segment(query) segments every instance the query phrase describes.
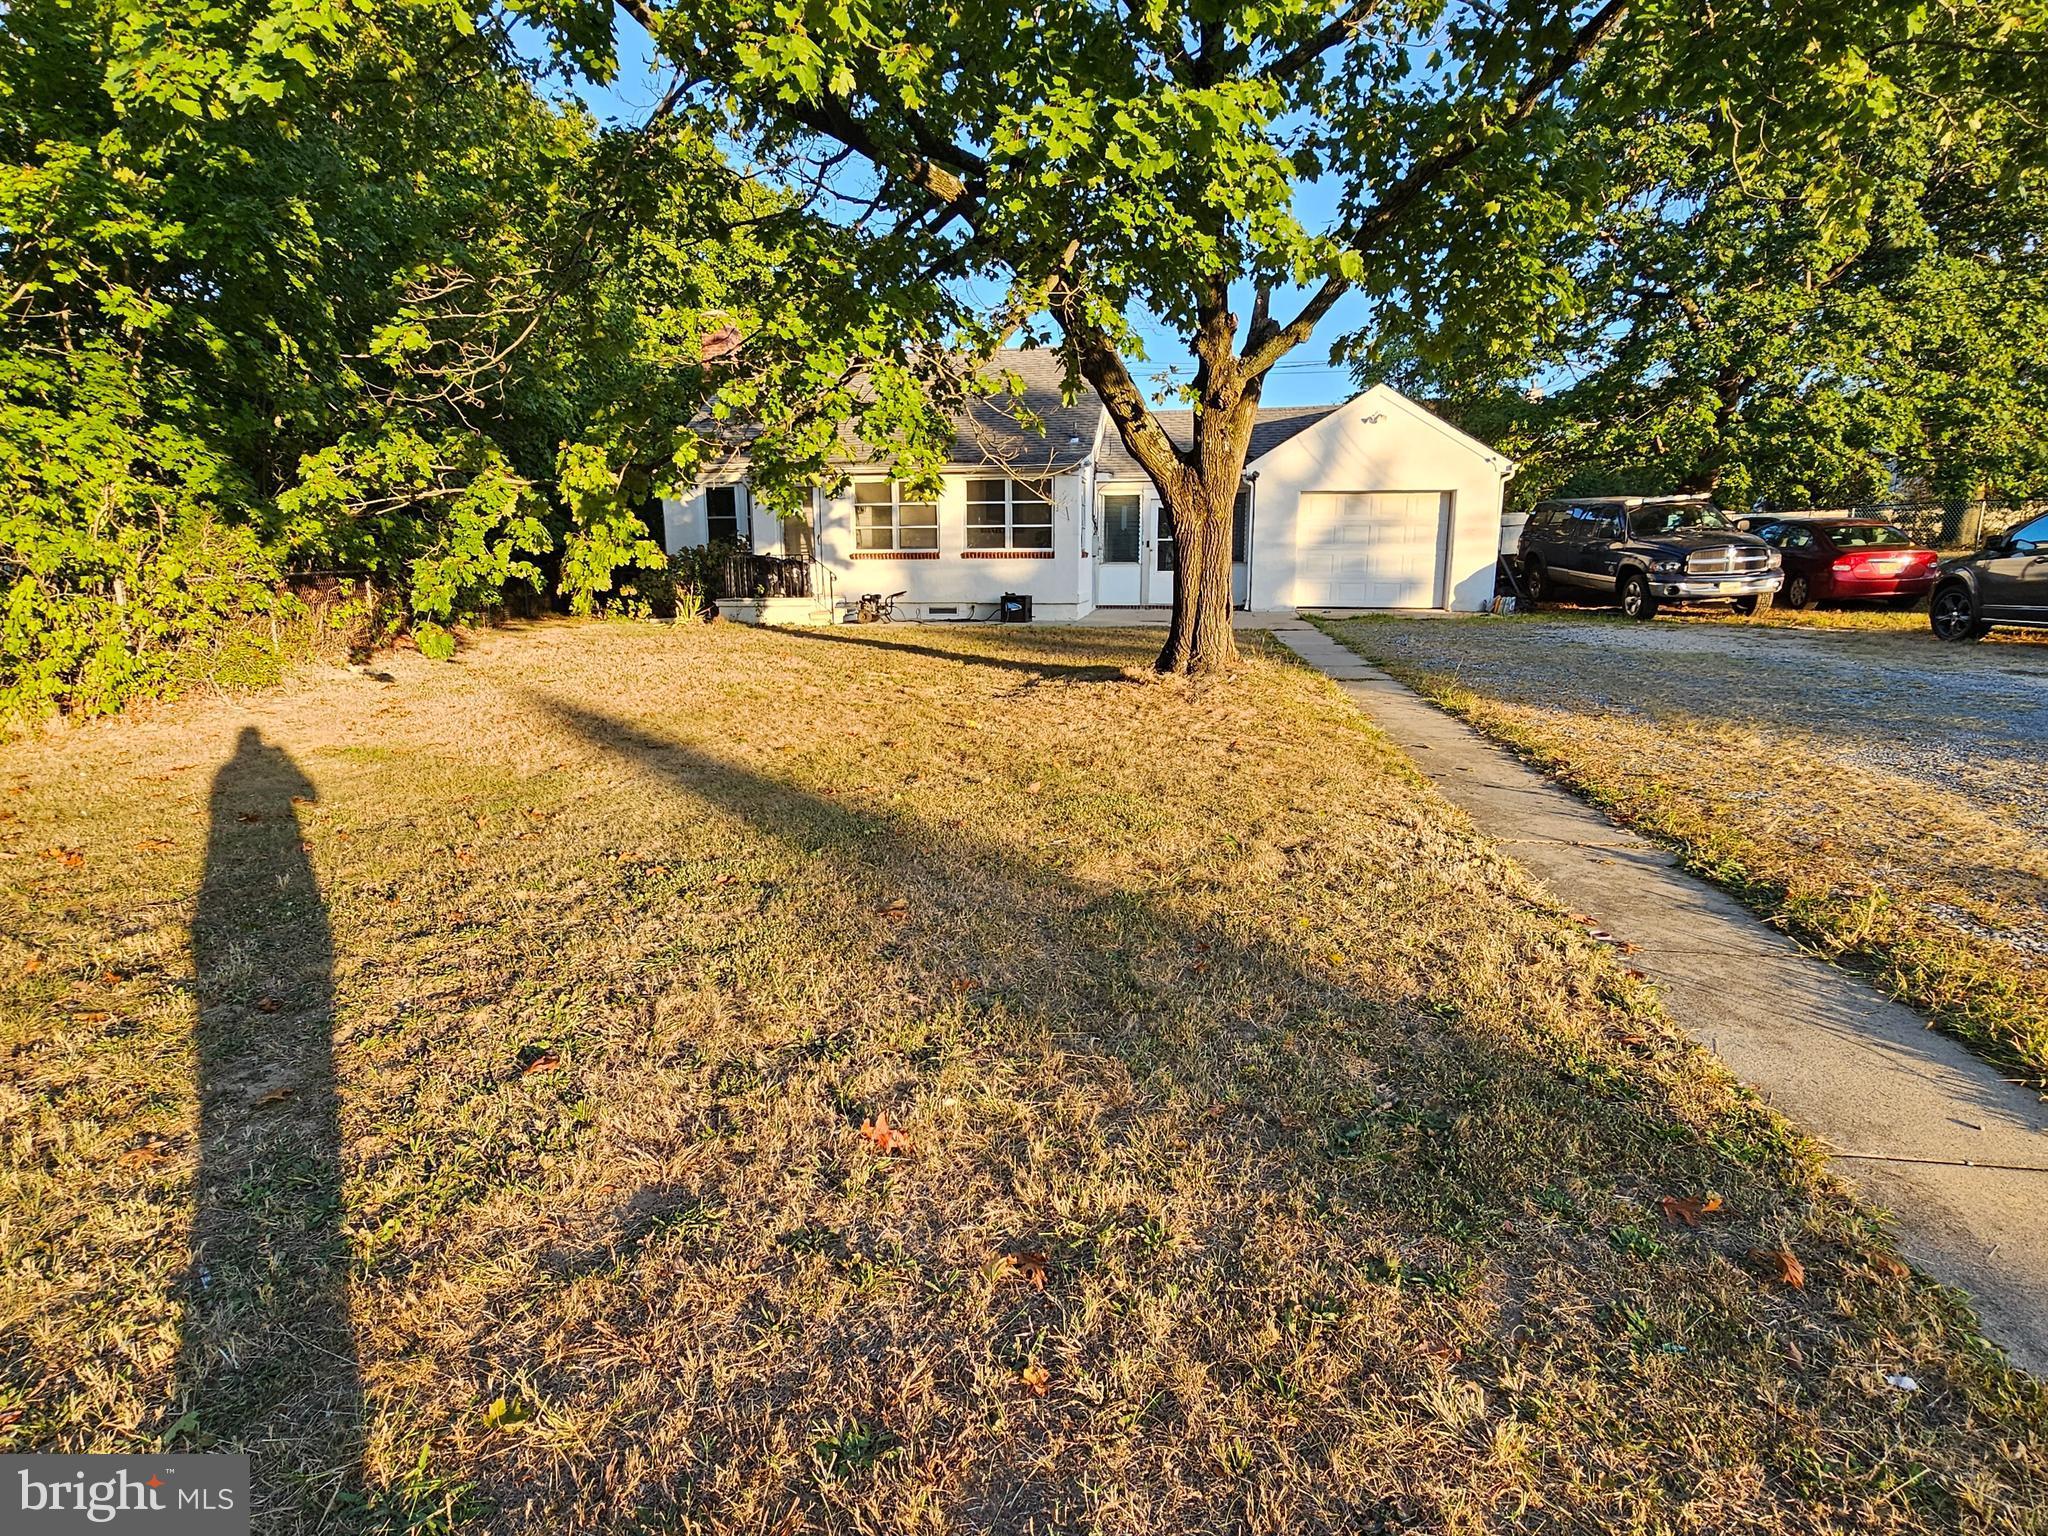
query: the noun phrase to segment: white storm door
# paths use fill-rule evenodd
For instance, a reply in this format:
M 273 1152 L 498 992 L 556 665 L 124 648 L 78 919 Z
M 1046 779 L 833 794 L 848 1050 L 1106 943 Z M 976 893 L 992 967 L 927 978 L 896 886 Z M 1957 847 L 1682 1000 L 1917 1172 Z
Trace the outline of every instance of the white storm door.
M 1173 603 L 1176 560 L 1176 550 L 1170 513 L 1158 497 L 1148 496 L 1144 519 L 1146 534 L 1142 551 L 1144 594 L 1142 600 L 1146 606 L 1169 606 Z
M 1141 558 L 1143 553 L 1142 518 L 1142 496 L 1136 491 L 1106 493 L 1102 498 L 1101 536 L 1097 572 L 1096 604 L 1106 606 L 1137 606 L 1142 600 Z

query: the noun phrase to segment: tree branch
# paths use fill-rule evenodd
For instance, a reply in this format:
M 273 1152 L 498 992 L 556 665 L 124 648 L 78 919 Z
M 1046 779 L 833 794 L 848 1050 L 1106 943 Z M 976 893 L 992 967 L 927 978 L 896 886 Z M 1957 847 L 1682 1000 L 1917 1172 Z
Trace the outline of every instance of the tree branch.
M 1114 340 L 1086 315 L 1085 297 L 1070 275 L 1057 277 L 1048 294 L 1048 306 L 1074 353 L 1080 371 L 1096 391 L 1127 449 L 1163 493 L 1185 484 L 1193 472 L 1187 460 L 1149 410 Z
M 1279 83 L 1330 49 L 1350 42 L 1379 8 L 1381 0 L 1350 0 L 1317 31 L 1252 71 L 1249 78 Z
M 1469 160 L 1488 141 L 1470 128 L 1419 161 L 1377 199 L 1373 207 L 1337 239 L 1353 249 L 1363 248 L 1385 233 L 1423 197 L 1444 174 Z M 1501 126 L 1516 126 L 1531 117 L 1551 90 L 1591 55 L 1627 14 L 1628 0 L 1607 0 L 1538 71 L 1516 97 Z M 1262 333 L 1248 334 L 1242 362 L 1248 374 L 1259 375 L 1307 338 L 1335 304 L 1353 286 L 1350 279 L 1333 273 L 1285 326 L 1269 322 Z

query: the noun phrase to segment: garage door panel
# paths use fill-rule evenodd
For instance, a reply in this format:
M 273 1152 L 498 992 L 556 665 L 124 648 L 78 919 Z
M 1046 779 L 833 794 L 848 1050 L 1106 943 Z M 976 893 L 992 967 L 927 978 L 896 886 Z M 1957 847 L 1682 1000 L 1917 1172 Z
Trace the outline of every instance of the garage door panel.
M 1311 492 L 1300 495 L 1297 519 L 1296 602 L 1302 606 L 1428 608 L 1442 604 L 1440 585 L 1451 500 L 1449 492 Z

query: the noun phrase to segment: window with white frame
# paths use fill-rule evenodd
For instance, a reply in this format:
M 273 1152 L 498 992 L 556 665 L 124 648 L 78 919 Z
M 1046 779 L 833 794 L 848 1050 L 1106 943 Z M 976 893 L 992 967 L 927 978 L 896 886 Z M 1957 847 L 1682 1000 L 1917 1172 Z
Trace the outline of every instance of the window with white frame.
M 854 486 L 856 552 L 936 552 L 938 548 L 938 511 L 936 503 L 907 497 L 902 486 L 892 480 L 858 480 Z
M 968 550 L 1050 551 L 1053 545 L 1052 508 L 1047 483 L 994 478 L 969 480 L 967 486 L 965 544 Z

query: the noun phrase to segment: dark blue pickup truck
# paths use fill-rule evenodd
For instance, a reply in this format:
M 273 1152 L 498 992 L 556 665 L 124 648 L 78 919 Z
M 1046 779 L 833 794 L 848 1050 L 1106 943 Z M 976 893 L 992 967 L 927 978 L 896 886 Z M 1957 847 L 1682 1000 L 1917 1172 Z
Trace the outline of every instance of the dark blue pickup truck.
M 1650 620 L 1662 605 L 1729 602 L 1738 613 L 1750 614 L 1782 585 L 1781 555 L 1760 539 L 1742 531 L 1704 496 L 1627 497 L 1549 499 L 1534 506 L 1518 542 L 1518 566 L 1525 594 L 1532 602 L 1573 596 L 1616 601 L 1630 618 Z

